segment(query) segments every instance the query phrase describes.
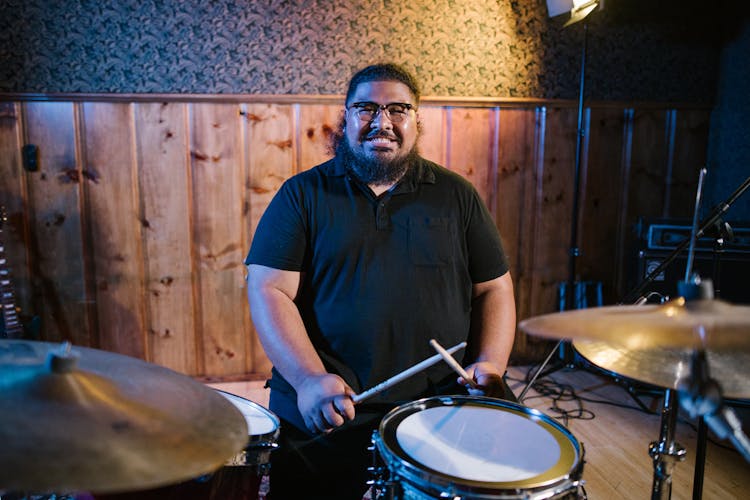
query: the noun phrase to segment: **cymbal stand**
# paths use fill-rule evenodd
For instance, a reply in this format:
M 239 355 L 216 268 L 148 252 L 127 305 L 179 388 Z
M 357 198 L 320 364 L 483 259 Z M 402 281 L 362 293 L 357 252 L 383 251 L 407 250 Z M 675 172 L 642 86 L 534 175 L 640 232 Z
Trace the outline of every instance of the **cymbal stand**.
M 677 413 L 674 391 L 670 389 L 665 389 L 659 442 L 650 444 L 649 453 L 654 462 L 654 478 L 652 488 L 652 500 L 668 500 L 671 496 L 671 490 L 672 482 L 671 475 L 676 461 L 683 461 L 687 451 L 674 441 Z M 697 236 L 698 217 L 703 185 L 707 169 L 703 168 L 700 172 L 696 197 L 688 257 L 685 274 L 685 280 L 678 283 L 678 288 L 681 294 L 688 300 L 712 296 L 713 292 L 710 282 L 702 282 L 698 279 L 691 281 L 693 258 Z
M 651 500 L 666 500 L 671 498 L 672 474 L 676 462 L 685 460 L 686 451 L 682 446 L 675 442 L 675 431 L 677 416 L 677 397 L 673 389 L 665 389 L 664 400 L 662 410 L 659 441 L 650 443 L 649 454 L 653 458 L 654 474 Z

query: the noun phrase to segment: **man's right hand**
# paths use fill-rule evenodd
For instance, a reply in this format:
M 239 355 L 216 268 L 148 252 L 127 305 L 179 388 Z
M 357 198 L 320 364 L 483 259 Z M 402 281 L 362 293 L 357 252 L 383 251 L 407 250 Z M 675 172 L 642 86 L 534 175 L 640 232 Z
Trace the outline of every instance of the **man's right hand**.
M 297 389 L 297 400 L 298 408 L 308 429 L 313 433 L 330 432 L 333 428 L 341 426 L 347 421 L 354 419 L 355 413 L 354 405 L 351 398 L 355 393 L 342 378 L 334 374 L 324 374 L 308 377 Z

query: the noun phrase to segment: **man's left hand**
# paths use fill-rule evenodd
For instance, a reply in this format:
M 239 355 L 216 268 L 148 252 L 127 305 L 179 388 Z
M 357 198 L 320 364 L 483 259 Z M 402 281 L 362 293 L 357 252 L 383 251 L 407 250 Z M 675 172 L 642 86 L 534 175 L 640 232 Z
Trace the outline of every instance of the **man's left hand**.
M 471 377 L 478 387 L 475 389 L 469 389 L 470 395 L 479 395 L 491 397 L 501 398 L 505 397 L 505 385 L 502 378 L 504 374 L 492 363 L 484 361 L 485 362 L 478 362 L 468 366 L 466 369 L 467 374 Z M 458 377 L 458 383 L 462 385 L 468 385 L 468 381 L 464 380 L 463 377 Z

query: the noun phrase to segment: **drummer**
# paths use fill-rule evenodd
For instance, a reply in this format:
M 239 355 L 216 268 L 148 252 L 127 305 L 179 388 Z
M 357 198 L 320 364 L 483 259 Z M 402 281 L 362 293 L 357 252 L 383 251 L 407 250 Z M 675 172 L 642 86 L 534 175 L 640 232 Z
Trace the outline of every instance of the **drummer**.
M 421 129 L 418 84 L 408 71 L 396 64 L 377 64 L 358 71 L 349 83 L 341 123 L 332 138 L 333 159 L 290 178 L 283 185 L 260 220 L 248 257 L 248 295 L 254 325 L 273 367 L 270 384 L 270 408 L 282 421 L 279 450 L 272 456 L 270 495 L 275 499 L 299 498 L 362 499 L 372 454 L 367 450 L 372 432 L 388 410 L 415 399 L 441 394 L 466 394 L 465 382 L 442 362 L 355 406 L 350 398 L 436 353 L 428 342 L 433 337 L 446 348 L 465 340 L 469 343 L 461 363 L 484 395 L 515 400 L 503 379 L 515 334 L 515 310 L 512 280 L 497 229 L 482 199 L 467 180 L 419 156 L 417 144 Z

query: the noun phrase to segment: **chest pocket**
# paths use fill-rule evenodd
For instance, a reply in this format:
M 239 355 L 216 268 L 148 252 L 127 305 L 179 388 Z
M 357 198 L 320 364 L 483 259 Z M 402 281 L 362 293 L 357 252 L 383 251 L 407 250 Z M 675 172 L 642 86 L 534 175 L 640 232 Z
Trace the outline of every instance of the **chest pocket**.
M 412 264 L 423 266 L 442 266 L 453 262 L 457 235 L 457 227 L 454 219 L 441 217 L 410 217 L 409 221 L 408 244 L 409 253 Z

